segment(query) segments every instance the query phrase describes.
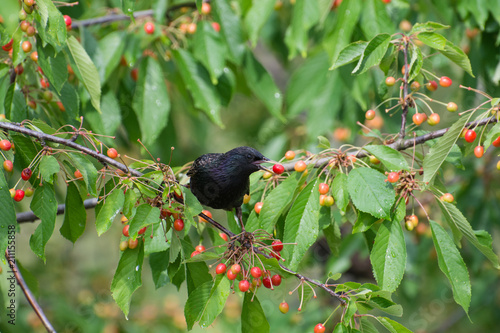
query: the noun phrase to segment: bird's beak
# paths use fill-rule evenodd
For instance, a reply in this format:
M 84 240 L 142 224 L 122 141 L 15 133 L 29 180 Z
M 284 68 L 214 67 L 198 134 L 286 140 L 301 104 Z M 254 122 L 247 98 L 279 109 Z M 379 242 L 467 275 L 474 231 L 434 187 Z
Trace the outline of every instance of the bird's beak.
M 261 165 L 263 163 L 265 163 L 271 160 L 265 157 L 264 156 L 261 160 L 255 161 L 251 163 L 255 165 L 260 169 L 266 171 L 270 171 L 267 168 Z

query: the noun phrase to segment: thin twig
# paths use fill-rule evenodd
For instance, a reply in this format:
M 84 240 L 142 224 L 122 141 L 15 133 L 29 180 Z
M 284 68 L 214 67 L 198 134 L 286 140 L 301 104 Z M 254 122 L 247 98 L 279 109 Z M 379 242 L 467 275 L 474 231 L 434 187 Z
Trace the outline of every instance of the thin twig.
M 24 294 L 27 300 L 30 304 L 35 312 L 41 320 L 47 331 L 47 332 L 56 333 L 56 331 L 50 322 L 45 315 L 42 309 L 37 302 L 34 296 L 24 280 L 23 276 L 19 270 L 14 258 L 10 254 L 8 250 L 6 250 L 5 255 L 9 266 Z
M 407 36 L 403 36 L 403 41 L 405 45 L 404 50 L 404 62 L 405 62 L 404 66 L 405 70 L 403 82 L 403 91 L 402 114 L 401 127 L 399 135 L 399 141 L 404 140 L 405 136 L 406 120 L 409 109 L 407 98 L 408 94 L 408 84 L 409 76 L 410 72 L 408 64 L 408 51 L 409 39 Z

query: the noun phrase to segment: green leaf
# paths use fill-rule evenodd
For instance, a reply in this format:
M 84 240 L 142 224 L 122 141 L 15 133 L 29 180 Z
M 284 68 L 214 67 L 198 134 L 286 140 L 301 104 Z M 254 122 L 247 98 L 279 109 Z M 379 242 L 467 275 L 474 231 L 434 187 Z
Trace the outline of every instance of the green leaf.
M 130 306 L 130 300 L 133 294 L 142 284 L 141 276 L 144 257 L 143 241 L 140 241 L 138 246 L 134 249 L 127 248 L 125 251 L 122 251 L 118 265 L 111 286 L 112 297 L 121 309 L 127 319 L 128 319 L 128 315 Z
M 97 194 L 96 184 L 97 182 L 98 173 L 96 169 L 92 163 L 85 157 L 78 153 L 74 153 L 70 155 L 75 166 L 82 174 L 83 179 L 87 186 L 87 190 L 90 195 L 96 196 Z
M 256 332 L 263 333 L 270 333 L 270 327 L 261 305 L 257 297 L 250 293 L 245 293 L 241 315 L 241 329 L 242 333 L 252 333 Z
M 298 50 L 304 58 L 307 56 L 308 36 L 308 32 L 313 26 L 319 22 L 320 18 L 320 11 L 318 1 L 301 0 L 297 0 L 293 7 L 291 22 L 285 34 L 285 43 L 288 47 L 289 51 L 289 59 L 294 58 Z
M 332 192 L 332 196 L 334 197 L 336 206 L 340 209 L 340 211 L 345 213 L 347 206 L 349 202 L 349 194 L 347 190 L 347 175 L 343 173 L 338 173 L 335 177 L 332 182 L 331 186 Z
M 353 62 L 358 61 L 363 54 L 369 42 L 363 41 L 358 41 L 348 45 L 343 49 L 340 52 L 336 60 L 335 60 L 329 70 L 333 70 L 335 69 Z
M 392 333 L 412 333 L 412 331 L 408 329 L 399 323 L 393 320 L 386 317 L 375 317 L 386 329 Z
M 157 207 L 153 207 L 148 204 L 143 204 L 139 206 L 138 205 L 135 215 L 129 223 L 130 227 L 129 232 L 130 237 L 134 239 L 137 237 L 137 232 L 144 227 L 150 225 L 159 221 L 160 217 L 160 209 Z M 123 192 L 120 190 L 114 190 L 116 191 Z
M 43 40 L 51 44 L 59 51 L 66 42 L 67 36 L 67 29 L 64 20 L 63 16 L 51 0 L 40 0 L 36 2 L 37 6 L 37 13 L 39 13 L 41 18 L 41 25 L 42 29 L 37 29 L 39 33 L 43 29 Z
M 138 80 L 133 100 L 133 107 L 138 119 L 144 145 L 148 146 L 156 142 L 161 132 L 167 125 L 170 109 L 170 101 L 162 69 L 158 61 L 151 57 L 146 57 L 141 63 Z
M 450 28 L 450 26 L 441 24 L 442 23 L 431 22 L 428 22 L 424 23 L 416 23 L 412 28 L 412 29 L 409 34 L 411 35 L 416 33 L 423 32 L 432 32 L 437 30 L 446 29 Z
M 213 7 L 213 12 L 217 22 L 220 24 L 220 33 L 225 42 L 228 52 L 227 57 L 240 66 L 246 49 L 240 20 L 238 15 L 236 15 L 231 7 L 230 3 L 225 0 L 213 0 L 211 3 Z
M 444 50 L 440 50 L 441 53 L 460 67 L 473 77 L 474 77 L 471 66 L 470 61 L 466 54 L 458 47 L 454 45 L 454 44 L 447 40 Z
M 295 190 L 301 177 L 300 173 L 295 173 L 288 177 L 274 189 L 271 191 L 265 199 L 262 209 L 259 215 L 259 228 L 267 231 L 268 232 L 272 232 L 276 223 L 283 212 L 292 200 Z
M 96 221 L 96 229 L 99 236 L 106 232 L 111 226 L 115 218 L 121 211 L 124 203 L 124 194 L 122 190 L 117 188 L 104 198 L 104 204 L 100 210 L 97 216 Z
M 57 203 L 54 188 L 52 184 L 45 183 L 36 189 L 31 202 L 30 207 L 34 214 L 41 219 L 41 222 L 36 229 L 29 241 L 32 251 L 45 262 L 45 247 L 54 230 L 57 211 Z
M 446 44 L 446 38 L 441 35 L 437 33 L 431 32 L 423 32 L 418 34 L 418 39 L 430 47 L 438 50 L 442 50 L 445 48 Z
M 472 114 L 471 112 L 468 116 L 461 117 L 458 121 L 454 123 L 444 135 L 444 136 L 440 138 L 434 146 L 432 146 L 428 153 L 425 155 L 423 163 L 424 177 L 423 181 L 431 183 L 445 160 L 452 150 L 461 133 L 464 126 L 469 120 Z
M 411 51 L 410 71 L 409 78 L 408 80 L 411 81 L 419 75 L 422 67 L 423 65 L 423 56 L 421 51 L 419 47 L 413 44 L 411 46 L 412 53 Z
M 58 162 L 57 162 L 56 158 L 50 155 L 43 155 L 40 164 L 39 169 L 43 180 L 51 184 L 52 184 L 54 179 L 54 175 L 58 173 L 60 171 L 60 167 Z
M 121 4 L 122 10 L 124 14 L 129 16 L 133 21 L 134 19 L 134 14 L 133 16 L 135 9 L 135 0 L 120 0 L 121 2 Z
M 400 223 L 396 221 L 385 221 L 378 230 L 370 256 L 375 278 L 383 290 L 394 292 L 397 288 L 403 278 L 406 262 L 406 250 L 404 236 Z
M 362 55 L 357 64 L 355 68 L 352 72 L 354 74 L 362 74 L 370 68 L 379 64 L 383 58 L 386 52 L 392 37 L 388 34 L 383 33 L 376 35 L 373 39 L 368 42 L 368 44 L 364 50 Z
M 164 229 L 161 223 L 157 223 L 152 225 L 153 231 L 153 238 L 149 237 L 145 237 L 145 255 L 149 255 L 153 253 L 165 251 L 170 248 L 170 244 L 171 244 L 168 240 L 167 234 L 165 234 Z
M 189 189 L 183 186 L 181 189 L 183 194 L 184 202 L 185 213 L 185 217 L 189 218 L 192 222 L 194 226 L 197 222 L 197 218 L 198 214 L 202 212 L 203 208 L 196 197 L 193 194 Z
M 183 80 L 188 90 L 193 98 L 195 107 L 196 107 L 204 111 L 210 120 L 222 128 L 224 127 L 220 115 L 220 98 L 215 87 L 212 84 L 208 73 L 204 67 L 197 63 L 190 53 L 181 49 L 172 51 L 173 57 Z
M 45 45 L 45 47 L 40 46 L 43 45 L 42 41 L 38 36 L 37 41 L 38 63 L 42 69 L 44 74 L 48 79 L 51 84 L 56 90 L 59 94 L 62 88 L 68 77 L 67 62 L 62 52 L 56 54 L 56 50 L 50 45 Z
M 251 7 L 247 13 L 244 20 L 246 28 L 248 32 L 249 38 L 252 44 L 252 47 L 255 47 L 259 36 L 259 32 L 266 22 L 273 11 L 276 0 L 260 0 L 257 2 L 253 2 Z
M 100 81 L 104 84 L 110 77 L 113 72 L 118 66 L 126 44 L 126 34 L 122 31 L 113 31 L 99 40 L 96 50 L 92 57 L 93 60 L 99 74 Z
M 80 99 L 78 94 L 74 86 L 67 82 L 63 86 L 61 90 L 60 94 L 57 94 L 65 109 L 65 113 L 67 116 L 68 122 L 70 123 L 79 117 Z
M 326 137 L 322 136 L 318 136 L 318 148 L 329 149 L 331 147 L 330 142 Z
M 151 253 L 149 257 L 149 262 L 152 274 L 153 281 L 155 285 L 155 290 L 165 285 L 170 281 L 168 273 L 169 259 L 169 250 L 164 250 L 166 251 Z
M 318 222 L 320 205 L 319 204 L 319 193 L 318 189 L 319 181 L 317 178 L 316 181 L 309 183 L 300 193 L 294 202 L 285 220 L 284 238 L 283 243 L 294 243 L 298 244 L 284 249 L 288 269 L 296 270 L 309 247 L 316 241 L 319 230 L 319 226 Z
M 348 191 L 355 206 L 360 210 L 379 218 L 390 219 L 390 211 L 395 199 L 395 193 L 393 187 L 386 182 L 386 177 L 381 173 L 368 167 L 361 167 L 353 170 L 349 173 L 347 185 Z
M 483 144 L 484 146 L 485 151 L 487 150 L 494 140 L 496 140 L 500 135 L 500 123 L 497 123 L 491 128 L 487 134 Z
M 229 280 L 222 275 L 218 275 L 215 279 L 215 281 L 207 281 L 190 294 L 186 303 L 185 310 L 185 315 L 188 326 L 188 330 L 191 330 L 194 322 L 199 321 L 199 325 L 203 328 L 209 327 L 222 311 L 230 292 L 230 285 Z
M 196 32 L 194 36 L 193 54 L 196 59 L 203 64 L 210 74 L 211 80 L 213 84 L 218 84 L 218 78 L 222 75 L 225 63 L 224 59 L 225 49 L 218 32 L 215 31 L 210 22 L 206 21 L 200 21 L 197 25 Z
M 455 205 L 439 200 L 440 205 L 447 221 L 450 226 L 458 229 L 468 240 L 472 244 L 488 258 L 493 264 L 496 269 L 500 268 L 500 263 L 499 258 L 493 251 L 491 242 L 487 242 L 481 241 L 477 237 L 477 231 L 473 230 L 470 224 L 460 211 Z M 482 239 L 484 239 L 484 233 L 488 234 L 484 230 Z M 488 235 L 491 238 L 492 237 Z
M 132 218 L 133 214 L 135 211 L 135 207 L 139 194 L 134 191 L 136 190 L 132 189 L 127 189 L 125 193 L 125 195 L 123 207 L 123 213 L 128 219 Z
M 14 204 L 9 191 L 9 186 L 5 178 L 5 174 L 2 170 L 0 173 L 0 202 L 3 204 L 0 204 L 0 228 L 3 232 L 0 232 L 0 250 L 3 255 L 7 247 L 8 243 L 9 236 L 13 237 L 16 232 L 16 227 L 17 225 Z
M 392 19 L 390 15 L 386 4 L 379 0 L 366 0 L 361 7 L 362 13 L 360 20 L 358 25 L 360 26 L 363 33 L 367 38 L 372 38 L 381 33 L 386 33 L 393 34 L 395 31 L 395 24 L 393 24 Z
M 410 169 L 407 163 L 402 154 L 398 151 L 394 149 L 384 145 L 369 145 L 362 148 L 367 151 L 373 155 L 383 163 L 385 167 L 391 171 L 408 170 Z
M 370 214 L 362 212 L 363 211 L 358 211 L 357 218 L 357 219 L 353 227 L 352 233 L 355 233 L 364 232 L 371 228 L 371 227 L 374 223 L 378 221 L 378 219 L 374 217 Z
M 73 181 L 68 184 L 65 202 L 64 221 L 60 229 L 59 230 L 62 236 L 74 243 L 83 233 L 85 229 L 87 216 L 83 201 L 80 195 L 78 188 Z
M 439 268 L 446 276 L 452 285 L 453 295 L 456 302 L 467 312 L 471 301 L 471 286 L 468 273 L 467 268 L 459 252 L 452 239 L 440 225 L 430 219 L 429 221 L 432 231 L 434 244 L 437 254 Z
M 255 57 L 252 52 L 248 50 L 245 55 L 243 66 L 243 73 L 249 87 L 252 91 L 264 104 L 272 115 L 285 123 L 285 119 L 281 113 L 283 96 L 281 92 L 273 80 L 271 76 Z
M 347 45 L 350 43 L 354 31 L 357 26 L 363 6 L 361 6 L 355 1 L 346 1 L 341 3 L 337 10 L 335 18 L 335 22 L 323 40 L 323 47 L 328 52 L 331 62 L 338 57 L 339 52 Z
M 99 79 L 99 74 L 94 64 L 80 43 L 76 39 L 74 36 L 70 36 L 68 39 L 67 45 L 73 59 L 77 68 L 81 75 L 82 83 L 88 92 L 90 96 L 91 102 L 95 109 L 99 112 L 101 112 L 100 106 L 101 86 Z

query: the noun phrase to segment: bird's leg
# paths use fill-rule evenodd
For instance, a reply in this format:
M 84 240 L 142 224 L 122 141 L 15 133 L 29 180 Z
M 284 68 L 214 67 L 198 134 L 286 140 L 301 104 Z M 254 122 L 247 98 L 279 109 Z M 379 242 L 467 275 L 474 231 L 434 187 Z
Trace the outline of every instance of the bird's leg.
M 243 233 L 245 230 L 245 228 L 242 219 L 242 211 L 241 207 L 236 207 L 235 209 L 237 218 L 240 225 L 240 227 Z

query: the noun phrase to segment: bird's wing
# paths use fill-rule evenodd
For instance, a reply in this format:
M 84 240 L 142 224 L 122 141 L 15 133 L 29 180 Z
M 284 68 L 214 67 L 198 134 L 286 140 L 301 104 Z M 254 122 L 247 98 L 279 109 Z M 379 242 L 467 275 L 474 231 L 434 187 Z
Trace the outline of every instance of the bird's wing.
M 216 162 L 222 154 L 218 153 L 208 153 L 210 154 L 205 154 L 196 159 L 193 163 L 190 169 L 187 173 L 188 177 L 194 175 L 197 171 L 198 170 L 204 170 L 205 168 L 210 166 Z

